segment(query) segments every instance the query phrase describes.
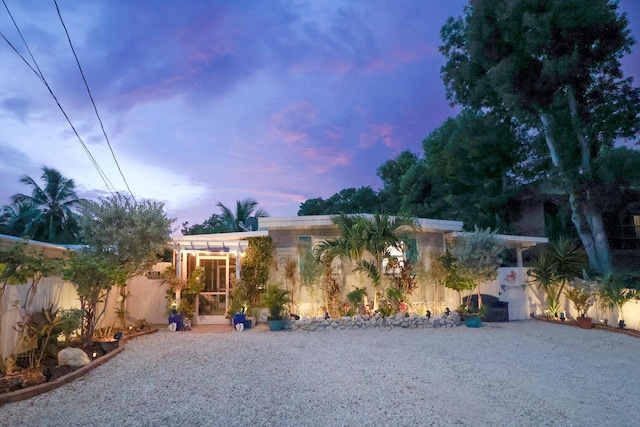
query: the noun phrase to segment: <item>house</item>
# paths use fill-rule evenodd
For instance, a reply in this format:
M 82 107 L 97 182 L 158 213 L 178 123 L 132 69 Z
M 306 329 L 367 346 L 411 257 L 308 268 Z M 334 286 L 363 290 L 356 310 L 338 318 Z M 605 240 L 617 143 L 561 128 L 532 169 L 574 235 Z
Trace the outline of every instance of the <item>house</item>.
M 286 284 L 283 268 L 286 258 L 293 258 L 300 265 L 299 247 L 303 244 L 313 248 L 327 238 L 338 236 L 339 231 L 329 214 L 308 216 L 259 218 L 255 231 L 231 233 L 180 236 L 173 238 L 170 244 L 174 252 L 174 262 L 178 276 L 185 278 L 197 267 L 203 267 L 205 287 L 197 298 L 195 322 L 201 324 L 226 323 L 225 315 L 229 307 L 232 278 L 241 278 L 242 253 L 248 246 L 248 238 L 269 236 L 275 244 L 277 265 L 272 268 L 269 281 L 290 287 L 297 286 L 297 297 L 294 302 L 294 311 L 303 316 L 321 316 L 325 313 L 322 295 L 297 284 Z M 420 229 L 415 236 L 418 255 L 425 256 L 427 266 L 431 257 L 444 251 L 447 239 L 454 238 L 463 228 L 463 222 L 418 218 Z M 433 312 L 442 312 L 447 307 L 457 307 L 459 303 L 457 293 L 430 283 L 425 283 L 412 296 L 412 304 Z M 522 258 L 522 252 L 536 245 L 546 243 L 548 239 L 541 237 L 503 235 L 508 247 L 515 250 L 518 264 L 509 271 L 517 269 L 517 282 L 508 284 L 522 290 L 521 286 L 526 280 Z M 332 271 L 344 295 L 357 287 L 368 286 L 369 281 L 353 271 L 353 266 L 347 261 L 335 259 L 332 265 Z M 497 295 L 506 291 L 496 284 L 482 291 Z M 527 307 L 526 318 L 529 312 Z

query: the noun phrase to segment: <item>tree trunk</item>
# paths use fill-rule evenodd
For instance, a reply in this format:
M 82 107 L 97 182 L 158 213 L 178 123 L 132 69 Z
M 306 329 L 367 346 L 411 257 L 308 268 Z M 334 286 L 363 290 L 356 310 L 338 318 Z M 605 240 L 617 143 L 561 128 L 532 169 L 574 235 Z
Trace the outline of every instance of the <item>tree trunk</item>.
M 542 123 L 544 136 L 554 165 L 558 168 L 567 188 L 572 215 L 570 215 L 587 254 L 590 266 L 600 274 L 605 275 L 611 272 L 611 255 L 604 225 L 600 212 L 597 212 L 591 201 L 588 190 L 581 191 L 566 173 L 559 155 L 557 144 L 552 132 L 553 122 L 552 118 L 548 113 L 540 111 L 539 116 Z M 589 169 L 589 163 L 585 164 L 585 154 L 583 150 L 588 150 L 581 138 L 580 132 L 576 132 L 581 145 L 582 158 L 582 169 Z

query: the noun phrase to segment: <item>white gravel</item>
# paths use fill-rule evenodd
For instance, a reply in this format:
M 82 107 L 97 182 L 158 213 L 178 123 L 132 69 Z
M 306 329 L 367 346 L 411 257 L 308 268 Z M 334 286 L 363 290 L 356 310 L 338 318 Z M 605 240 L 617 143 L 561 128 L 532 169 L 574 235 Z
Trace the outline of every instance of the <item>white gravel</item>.
M 638 405 L 640 340 L 620 334 L 533 321 L 487 324 L 478 330 L 464 327 L 408 330 L 336 330 L 320 332 L 269 332 L 259 327 L 241 333 L 205 334 L 160 332 L 128 341 L 125 351 L 106 364 L 70 384 L 35 398 L 0 407 L 0 425 L 17 426 L 437 426 L 637 426 L 640 412 Z

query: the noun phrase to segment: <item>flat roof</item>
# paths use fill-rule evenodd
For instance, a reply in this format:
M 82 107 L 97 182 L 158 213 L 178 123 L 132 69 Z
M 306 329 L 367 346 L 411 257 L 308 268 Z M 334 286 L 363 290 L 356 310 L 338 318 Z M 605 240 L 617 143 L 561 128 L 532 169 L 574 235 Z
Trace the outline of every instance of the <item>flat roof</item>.
M 297 228 L 332 227 L 334 226 L 332 219 L 336 215 L 309 215 L 307 216 L 275 217 L 262 217 L 258 218 L 259 229 L 264 229 L 269 230 L 274 229 Z M 439 220 L 433 219 L 417 218 L 418 223 L 423 231 L 461 231 L 463 226 L 462 221 Z M 370 219 L 375 216 L 371 214 L 352 214 L 362 216 Z

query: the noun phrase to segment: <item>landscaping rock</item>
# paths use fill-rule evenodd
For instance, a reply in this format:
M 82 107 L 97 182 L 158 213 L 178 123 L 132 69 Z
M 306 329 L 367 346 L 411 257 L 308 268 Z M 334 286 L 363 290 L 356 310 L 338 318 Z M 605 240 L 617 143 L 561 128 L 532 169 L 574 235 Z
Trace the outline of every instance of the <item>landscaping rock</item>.
M 90 363 L 91 361 L 88 356 L 83 350 L 75 348 L 69 347 L 62 350 L 58 353 L 58 366 L 65 366 L 80 367 Z

